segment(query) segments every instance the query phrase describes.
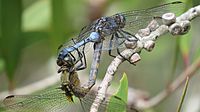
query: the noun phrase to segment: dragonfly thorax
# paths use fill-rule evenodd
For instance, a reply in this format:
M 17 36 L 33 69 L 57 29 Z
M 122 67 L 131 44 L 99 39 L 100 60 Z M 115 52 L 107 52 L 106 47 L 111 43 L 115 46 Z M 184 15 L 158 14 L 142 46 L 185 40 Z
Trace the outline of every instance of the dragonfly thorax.
M 105 37 L 113 34 L 120 28 L 116 20 L 114 19 L 116 18 L 110 17 L 102 17 L 96 21 L 97 23 L 96 24 L 95 31 L 99 33 L 101 36 L 101 37 Z

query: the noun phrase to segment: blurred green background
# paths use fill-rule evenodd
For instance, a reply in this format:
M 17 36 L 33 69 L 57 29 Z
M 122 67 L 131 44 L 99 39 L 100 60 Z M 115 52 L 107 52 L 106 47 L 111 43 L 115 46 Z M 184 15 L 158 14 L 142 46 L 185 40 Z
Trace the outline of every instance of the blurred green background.
M 97 18 L 106 15 L 112 15 L 119 12 L 136 9 L 142 9 L 171 1 L 169 0 L 165 1 L 157 0 L 77 0 L 0 0 L 0 91 L 11 90 L 33 83 L 37 81 L 53 75 L 57 75 L 57 70 L 56 59 L 58 46 L 66 42 L 73 37 L 77 36 L 83 26 L 86 25 Z M 181 73 L 188 64 L 193 63 L 200 53 L 200 40 L 199 36 L 200 22 L 199 17 L 192 22 L 192 27 L 189 33 L 181 37 L 173 37 L 169 34 L 161 37 L 156 43 L 155 49 L 151 52 L 142 51 L 141 55 L 142 59 L 135 67 L 126 62 L 121 65 L 115 76 L 115 80 L 118 81 L 121 77 L 123 72 L 127 73 L 130 87 L 141 89 L 149 92 L 150 96 L 154 96 L 155 95 L 169 84 L 177 75 Z M 200 88 L 198 82 L 200 79 L 200 75 L 195 75 L 191 80 L 183 111 L 186 112 L 195 112 L 200 111 L 199 107 L 200 103 L 200 94 L 199 96 Z M 181 90 L 174 93 L 163 102 L 154 108 L 151 112 L 164 112 L 175 111 L 179 101 L 179 97 L 181 94 Z M 106 69 L 112 60 L 112 59 L 107 52 L 101 57 L 101 61 L 99 74 L 99 78 L 102 78 L 105 73 Z M 198 0 L 189 0 L 183 2 L 189 7 L 199 4 Z M 87 75 L 89 72 L 90 65 L 89 65 L 84 74 Z M 87 61 L 91 61 L 89 57 Z

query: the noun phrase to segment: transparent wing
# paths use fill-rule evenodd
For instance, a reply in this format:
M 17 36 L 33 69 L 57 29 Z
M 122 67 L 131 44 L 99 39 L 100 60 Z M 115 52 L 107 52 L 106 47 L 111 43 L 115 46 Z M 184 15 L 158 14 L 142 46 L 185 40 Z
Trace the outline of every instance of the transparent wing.
M 55 89 L 51 90 L 47 90 L 40 94 L 34 95 L 12 95 L 5 98 L 3 102 L 3 107 L 6 111 L 11 112 L 69 112 L 74 111 L 79 112 L 88 112 L 96 96 L 96 92 L 92 91 L 87 94 L 84 98 L 76 98 L 75 97 L 74 102 L 70 102 L 66 97 L 62 90 L 53 88 Z M 119 97 L 115 97 L 116 101 L 116 102 L 109 102 L 109 99 L 111 95 L 106 95 L 106 99 L 101 104 L 99 108 L 99 112 L 106 112 L 104 111 L 110 112 L 114 112 L 118 111 L 123 108 L 126 108 L 127 106 Z M 127 108 L 127 111 L 136 112 L 137 112 L 137 110 L 132 108 Z M 108 109 L 107 107 L 108 103 L 112 103 L 113 105 L 112 107 Z M 121 102 L 119 103 L 115 103 L 117 102 Z M 82 107 L 81 105 L 82 102 Z
M 61 90 L 53 88 L 55 89 L 47 91 L 46 91 L 43 93 L 36 95 L 12 95 L 5 98 L 3 102 L 4 106 L 4 107 L 7 111 L 16 112 L 58 112 L 62 110 L 64 106 L 66 109 L 67 107 L 71 109 L 72 105 L 75 105 L 75 103 L 69 102 L 67 98 L 63 92 Z
M 161 16 L 166 13 L 171 12 L 175 13 L 176 15 L 182 11 L 183 11 L 185 5 L 181 2 L 176 1 L 178 2 L 173 2 L 165 4 L 164 4 L 150 8 L 139 10 L 128 11 L 120 13 L 119 14 L 124 16 L 126 20 L 125 27 L 121 30 L 123 30 L 133 35 L 138 32 L 139 29 L 146 28 L 148 25 L 152 20 L 156 20 L 161 26 L 162 23 Z M 123 44 L 126 39 L 125 40 L 124 35 L 128 35 L 126 34 L 122 35 L 119 35 L 119 37 L 115 37 L 112 41 L 111 39 L 111 35 L 110 37 L 105 37 L 105 39 L 103 42 L 103 46 L 102 50 L 110 50 L 118 48 L 121 49 L 125 48 L 126 46 Z
M 175 13 L 177 16 L 180 11 L 183 11 L 185 4 L 181 2 L 177 1 L 175 2 L 173 2 L 164 4 L 150 8 L 139 10 L 128 11 L 120 13 L 121 14 L 125 16 L 126 20 L 126 22 L 124 30 L 131 31 L 130 33 L 135 33 L 140 29 L 145 28 L 150 22 L 151 21 L 156 18 L 157 18 L 157 22 L 162 24 L 161 19 L 159 19 L 156 17 L 161 17 L 162 15 L 166 13 L 171 12 Z
M 118 14 L 124 15 L 124 16 L 126 20 L 125 27 L 122 29 L 134 35 L 139 29 L 146 28 L 149 23 L 154 19 L 157 20 L 158 23 L 162 24 L 162 20 L 158 18 L 160 17 L 164 14 L 170 12 L 172 12 L 176 14 L 180 13 L 180 11 L 183 11 L 185 5 L 181 2 L 177 1 L 178 2 L 173 2 L 164 4 L 150 8 L 138 10 L 128 11 L 120 13 Z M 117 43 L 116 40 L 110 40 L 111 36 L 106 36 L 108 37 L 104 37 L 105 39 L 103 42 L 103 48 L 100 50 L 109 50 L 119 48 L 125 48 L 125 45 L 120 43 L 123 43 L 125 40 L 125 38 L 119 38 Z M 81 40 L 82 34 L 88 34 L 86 35 L 82 35 L 85 36 L 90 36 L 88 35 L 92 32 L 92 28 L 94 27 L 94 23 L 96 22 L 94 22 L 88 26 L 83 29 L 79 36 L 79 37 Z M 86 33 L 81 33 L 84 31 Z M 92 26 L 93 24 L 93 27 Z
M 101 49 L 96 49 L 94 50 L 99 50 L 106 51 L 111 50 L 122 49 L 126 48 L 125 44 L 124 43 L 126 39 L 127 38 L 122 37 L 124 38 L 120 38 L 116 37 L 112 39 L 114 40 L 109 39 L 111 38 L 111 36 L 107 36 L 103 42 L 102 40 L 103 45 Z
M 88 36 L 92 33 L 90 32 L 93 32 L 96 25 L 96 21 L 98 20 L 96 20 L 94 21 L 88 25 L 83 27 L 77 38 L 75 38 L 76 42 L 79 42 L 84 39 L 88 37 L 90 37 Z
M 110 102 L 109 100 L 112 95 L 108 94 L 106 94 L 106 96 L 105 100 L 101 103 L 99 107 L 98 112 L 119 112 L 124 111 L 121 109 L 126 109 L 126 111 L 131 112 L 139 112 L 136 109 L 128 107 L 126 103 L 120 98 L 116 96 L 114 96 L 115 101 L 114 99 L 113 102 Z M 89 110 L 96 97 L 97 93 L 96 91 L 92 91 L 89 93 L 81 100 L 85 110 Z M 110 104 L 111 103 L 112 105 L 113 106 L 108 108 L 108 104 Z

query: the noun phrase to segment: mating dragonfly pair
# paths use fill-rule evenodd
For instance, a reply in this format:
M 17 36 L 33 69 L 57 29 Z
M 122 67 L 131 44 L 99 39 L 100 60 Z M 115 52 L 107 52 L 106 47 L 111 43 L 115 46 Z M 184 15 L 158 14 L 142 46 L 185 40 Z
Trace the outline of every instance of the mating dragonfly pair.
M 102 17 L 93 22 L 82 29 L 78 37 L 73 39 L 70 42 L 63 45 L 60 48 L 57 60 L 57 64 L 61 68 L 57 71 L 62 73 L 61 78 L 61 87 L 48 91 L 38 95 L 12 95 L 5 98 L 3 103 L 5 104 L 4 108 L 9 110 L 20 111 L 65 111 L 69 110 L 68 107 L 71 108 L 71 103 L 67 102 L 73 102 L 73 96 L 77 97 L 80 101 L 82 111 L 89 111 L 89 107 L 91 103 L 95 96 L 95 94 L 90 94 L 90 90 L 95 83 L 100 59 L 101 51 L 106 50 L 109 52 L 109 55 L 114 57 L 111 50 L 116 49 L 118 54 L 120 55 L 120 48 L 126 48 L 125 41 L 132 41 L 136 42 L 140 39 L 133 35 L 140 29 L 145 27 L 151 21 L 157 19 L 158 23 L 162 23 L 160 17 L 164 14 L 171 11 L 171 9 L 178 9 L 181 2 L 173 2 L 146 9 L 130 11 L 125 12 L 116 14 L 112 16 L 106 17 Z M 87 87 L 81 87 L 79 78 L 78 77 L 77 71 L 85 69 L 87 66 L 85 53 L 87 52 L 87 46 L 91 44 L 94 46 L 94 55 L 90 73 L 89 80 Z M 100 110 L 113 112 L 120 107 L 128 107 L 125 103 L 116 104 L 116 107 L 110 108 L 110 110 L 105 106 L 109 103 L 115 104 L 115 102 L 110 102 L 106 98 L 101 105 Z M 116 100 L 123 102 L 119 97 L 115 97 Z M 136 111 L 135 109 L 131 108 L 127 108 L 127 110 Z M 74 106 L 77 103 L 73 103 Z M 125 59 L 128 61 L 130 59 Z M 67 72 L 69 75 L 68 77 Z

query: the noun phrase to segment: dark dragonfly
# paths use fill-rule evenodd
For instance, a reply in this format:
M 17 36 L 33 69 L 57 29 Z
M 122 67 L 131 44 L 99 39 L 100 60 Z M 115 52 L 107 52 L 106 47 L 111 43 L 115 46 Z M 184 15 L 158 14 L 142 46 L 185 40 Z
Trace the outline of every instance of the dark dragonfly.
M 31 95 L 12 95 L 8 96 L 3 100 L 3 104 L 2 111 L 15 112 L 66 112 L 70 111 L 79 112 L 87 112 L 90 110 L 90 106 L 91 106 L 96 95 L 96 91 L 91 91 L 88 93 L 85 89 L 80 87 L 80 81 L 78 77 L 78 75 L 75 71 L 70 73 L 68 77 L 66 71 L 62 71 L 61 82 L 62 82 L 61 87 L 55 88 L 51 88 L 42 92 L 41 94 Z M 109 101 L 110 95 L 106 95 L 106 99 L 102 102 L 99 108 L 99 112 L 106 112 L 104 111 L 111 112 L 116 112 L 123 109 L 127 109 L 127 111 L 132 112 L 137 112 L 137 110 L 133 108 L 127 106 L 125 102 L 120 98 L 116 96 L 114 96 L 114 102 Z M 106 106 L 111 103 L 113 107 L 109 106 Z
M 79 63 L 76 68 L 77 71 L 85 69 L 87 66 L 85 55 L 86 49 L 85 51 L 85 46 L 89 44 L 94 44 L 94 46 L 95 51 L 99 53 L 99 54 L 94 55 L 93 59 L 93 63 L 91 68 L 89 80 L 88 84 L 88 88 L 92 88 L 92 87 L 95 83 L 100 57 L 101 51 L 104 50 L 108 50 L 110 56 L 116 57 L 112 53 L 112 49 L 116 49 L 118 54 L 120 55 L 120 48 L 125 48 L 124 42 L 127 41 L 136 41 L 141 40 L 133 35 L 139 30 L 139 29 L 144 28 L 151 22 L 149 21 L 155 20 L 162 25 L 161 16 L 166 13 L 171 12 L 174 8 L 176 12 L 180 10 L 180 6 L 182 6 L 182 2 L 176 1 L 177 2 L 173 2 L 161 5 L 146 9 L 129 11 L 124 12 L 116 14 L 112 16 L 104 17 L 102 17 L 94 21 L 90 24 L 82 28 L 81 32 L 77 38 L 73 38 L 73 40 L 66 44 L 61 46 L 57 60 L 57 65 L 60 66 L 69 66 L 72 59 L 74 63 L 75 64 Z M 78 54 L 75 57 L 74 54 Z M 129 61 L 129 58 L 125 60 Z

